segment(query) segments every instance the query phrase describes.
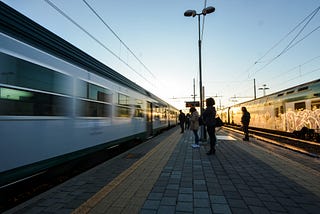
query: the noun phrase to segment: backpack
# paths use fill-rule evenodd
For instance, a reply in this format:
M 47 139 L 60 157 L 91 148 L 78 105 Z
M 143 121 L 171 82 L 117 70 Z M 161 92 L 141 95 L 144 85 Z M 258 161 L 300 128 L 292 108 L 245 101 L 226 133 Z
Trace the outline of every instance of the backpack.
M 223 126 L 223 122 L 220 117 L 216 117 L 215 120 L 215 127 L 219 127 Z

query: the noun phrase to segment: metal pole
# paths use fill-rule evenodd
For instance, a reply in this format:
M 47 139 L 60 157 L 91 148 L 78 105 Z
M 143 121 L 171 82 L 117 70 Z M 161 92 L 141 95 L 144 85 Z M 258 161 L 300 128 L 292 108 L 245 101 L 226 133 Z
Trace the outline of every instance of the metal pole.
M 200 15 L 202 14 L 198 14 L 198 39 L 199 57 L 199 80 L 200 98 L 200 114 L 202 117 L 203 111 L 203 101 L 202 84 L 202 70 L 201 53 L 201 44 L 200 31 L 201 33 L 200 26 Z M 200 139 L 203 139 L 204 137 L 204 127 L 202 127 L 200 131 Z
M 256 99 L 256 82 L 254 77 L 254 99 Z
M 195 95 L 196 92 L 195 91 L 195 78 L 193 78 L 193 101 L 195 102 L 196 93 Z

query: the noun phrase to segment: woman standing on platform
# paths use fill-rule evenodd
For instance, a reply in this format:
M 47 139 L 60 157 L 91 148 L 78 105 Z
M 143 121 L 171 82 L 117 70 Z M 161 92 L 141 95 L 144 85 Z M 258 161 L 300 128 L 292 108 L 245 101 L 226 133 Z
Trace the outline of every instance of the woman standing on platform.
M 195 144 L 192 144 L 193 149 L 194 148 L 198 148 L 200 147 L 199 142 L 198 130 L 199 128 L 199 115 L 195 107 L 191 107 L 190 110 L 191 115 L 190 118 L 190 128 L 193 132 L 195 137 Z
M 214 106 L 215 104 L 215 102 L 213 98 L 210 98 L 206 99 L 206 105 L 207 107 L 203 113 L 203 119 L 206 126 L 209 137 L 210 143 L 210 149 L 207 153 L 207 155 L 211 155 L 215 153 L 216 138 L 215 133 L 215 123 L 216 111 Z

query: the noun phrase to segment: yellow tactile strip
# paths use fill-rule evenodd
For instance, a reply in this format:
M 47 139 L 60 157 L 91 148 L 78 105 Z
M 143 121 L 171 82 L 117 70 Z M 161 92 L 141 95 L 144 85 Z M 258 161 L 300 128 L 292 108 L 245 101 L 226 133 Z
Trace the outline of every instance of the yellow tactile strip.
M 294 181 L 319 197 L 320 197 L 320 172 L 306 166 L 300 163 L 295 161 L 276 153 L 271 151 L 266 147 L 262 147 L 256 144 L 258 140 L 251 138 L 249 142 L 235 141 L 234 144 L 235 145 L 246 151 L 260 160 L 264 162 L 283 175 L 290 179 L 294 180 Z M 320 165 L 320 160 L 310 157 L 310 161 L 317 161 Z M 293 152 L 289 150 L 288 152 Z
M 172 152 L 179 141 L 180 135 L 178 130 L 170 135 L 144 156 L 136 162 L 129 168 L 122 173 L 79 207 L 73 211 L 74 214 L 81 213 L 117 213 L 121 212 L 126 213 L 135 212 L 139 211 L 160 174 L 163 168 L 169 159 Z

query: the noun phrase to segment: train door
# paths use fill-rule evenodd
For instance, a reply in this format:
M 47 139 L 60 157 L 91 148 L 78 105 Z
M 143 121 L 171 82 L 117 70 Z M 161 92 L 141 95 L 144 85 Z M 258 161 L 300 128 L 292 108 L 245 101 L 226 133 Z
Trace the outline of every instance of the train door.
M 284 103 L 280 102 L 278 102 L 274 104 L 274 110 L 273 115 L 274 113 L 274 118 L 273 127 L 270 127 L 273 129 L 282 131 L 286 131 L 286 126 L 285 119 L 286 117 L 285 112 Z
M 147 106 L 146 119 L 146 132 L 147 130 L 146 137 L 148 138 L 152 136 L 153 134 L 153 112 L 152 107 L 153 107 L 151 102 L 147 102 Z

